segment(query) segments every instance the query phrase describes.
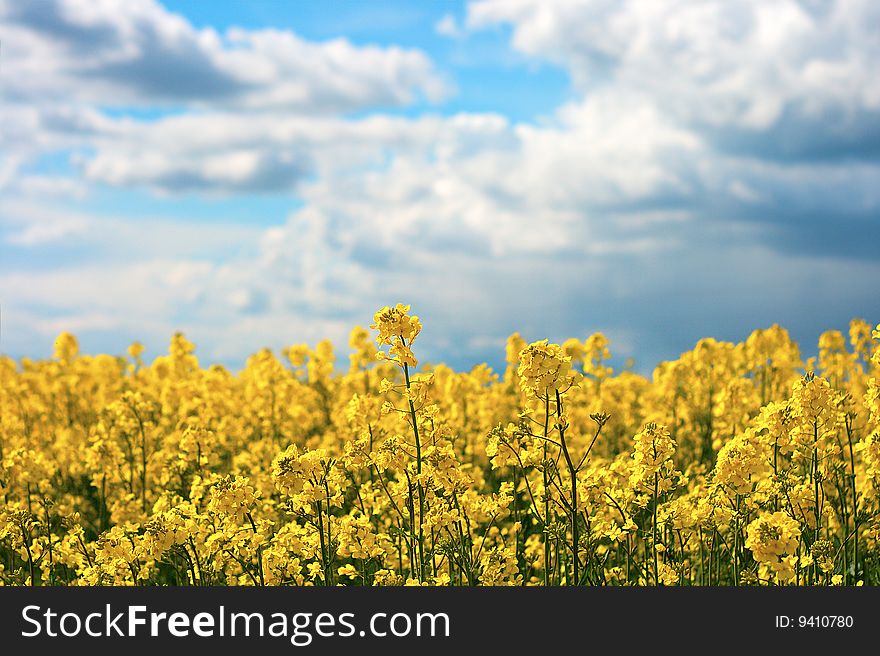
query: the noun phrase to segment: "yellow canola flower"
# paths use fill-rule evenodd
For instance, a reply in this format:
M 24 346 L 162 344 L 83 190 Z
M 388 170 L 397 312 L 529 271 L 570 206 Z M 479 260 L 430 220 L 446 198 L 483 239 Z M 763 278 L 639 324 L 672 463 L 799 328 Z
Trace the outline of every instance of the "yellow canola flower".
M 794 561 L 792 557 L 797 550 L 801 534 L 799 523 L 784 512 L 778 511 L 771 513 L 763 513 L 746 527 L 746 537 L 745 546 L 752 551 L 755 560 L 770 571 L 782 581 L 789 582 L 794 576 Z
M 546 339 L 529 344 L 519 352 L 519 365 L 517 369 L 520 387 L 523 393 L 527 398 L 552 399 L 557 392 L 562 393 L 566 392 L 577 384 L 579 376 L 572 370 L 571 357 L 566 355 L 561 345 L 549 343 Z
M 415 367 L 418 363 L 411 349 L 412 344 L 420 333 L 422 327 L 418 316 L 409 316 L 410 305 L 397 304 L 394 308 L 387 306 L 375 313 L 371 328 L 378 331 L 376 341 L 379 346 L 391 346 L 388 353 L 380 351 L 376 356 L 380 359 L 387 359 L 401 366 Z
M 605 336 L 528 343 L 515 332 L 503 348 L 503 373 L 484 363 L 462 370 L 417 361 L 421 320 L 403 303 L 378 310 L 369 329 L 354 328 L 345 353 L 327 339 L 291 346 L 278 353 L 258 347 L 239 371 L 198 361 L 195 345 L 181 333 L 172 336 L 165 353 L 144 364 L 142 345 L 135 341 L 122 356 L 81 354 L 75 335 L 62 332 L 47 359 L 0 359 L 0 585 L 382 586 L 387 585 L 879 585 L 880 570 L 873 555 L 880 545 L 880 325 L 854 320 L 847 331 L 824 333 L 805 370 L 800 348 L 780 326 L 757 330 L 741 343 L 705 339 L 647 376 L 634 370 L 612 371 Z

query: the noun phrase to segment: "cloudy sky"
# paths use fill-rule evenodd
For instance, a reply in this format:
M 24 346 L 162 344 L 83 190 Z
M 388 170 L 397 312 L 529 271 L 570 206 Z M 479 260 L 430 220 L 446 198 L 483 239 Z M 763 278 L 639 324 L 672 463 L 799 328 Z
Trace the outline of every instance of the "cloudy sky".
M 823 328 L 845 328 L 850 317 L 880 320 L 880 5 L 874 0 L 603 0 L 323 3 L 150 0 L 0 0 L 0 258 L 1 352 L 14 357 L 47 357 L 58 331 L 74 331 L 85 351 L 121 353 L 134 338 L 147 344 L 147 357 L 163 352 L 173 331 L 182 330 L 198 344 L 201 358 L 237 367 L 255 350 L 332 337 L 343 351 L 348 331 L 386 303 L 409 302 L 425 322 L 420 354 L 458 366 L 502 360 L 505 336 L 518 329 L 527 339 L 581 337 L 604 330 L 618 358 L 634 356 L 642 372 L 690 347 L 702 336 L 741 341 L 754 328 L 781 323 L 810 351 Z

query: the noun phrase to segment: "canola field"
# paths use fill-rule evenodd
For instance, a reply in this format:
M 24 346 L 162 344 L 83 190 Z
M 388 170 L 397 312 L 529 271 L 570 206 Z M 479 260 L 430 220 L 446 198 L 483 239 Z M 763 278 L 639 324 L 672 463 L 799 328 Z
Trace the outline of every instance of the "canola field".
M 835 330 L 822 334 L 815 357 L 806 358 L 780 326 L 754 331 L 742 344 L 703 339 L 677 360 L 660 363 L 650 378 L 609 368 L 609 341 L 600 334 L 559 344 L 509 337 L 504 372 L 480 365 L 466 372 L 418 363 L 420 322 L 404 304 L 377 311 L 371 328 L 352 331 L 346 361 L 337 358 L 331 342 L 256 352 L 239 373 L 199 363 L 194 345 L 181 334 L 173 335 L 168 353 L 146 363 L 141 344 L 132 344 L 126 356 L 80 354 L 74 335 L 59 335 L 52 360 L 0 360 L 0 584 L 29 586 L 162 585 L 188 586 L 435 585 L 471 586 L 570 585 L 878 585 L 880 576 L 880 327 L 854 319 L 847 335 Z

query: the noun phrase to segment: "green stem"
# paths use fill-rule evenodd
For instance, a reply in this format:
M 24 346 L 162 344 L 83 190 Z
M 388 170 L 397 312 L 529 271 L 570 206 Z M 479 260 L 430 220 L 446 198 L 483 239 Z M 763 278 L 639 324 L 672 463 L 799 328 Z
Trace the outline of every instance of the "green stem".
M 550 519 L 549 512 L 548 474 L 547 465 L 548 461 L 547 454 L 547 441 L 549 425 L 549 397 L 545 397 L 545 419 L 543 433 L 545 439 L 543 443 L 543 468 L 542 466 L 543 480 L 544 512 L 544 543 L 543 547 L 544 565 L 544 585 L 549 587 L 550 567 L 549 523 Z
M 419 581 L 423 582 L 425 578 L 424 531 L 423 525 L 425 506 L 425 494 L 420 480 L 416 480 L 419 502 L 418 535 L 419 557 L 418 555 L 419 562 L 418 571 Z M 416 455 L 417 473 L 420 477 L 422 469 L 421 444 L 416 412 L 412 399 L 408 396 L 408 402 L 416 449 Z M 412 387 L 407 363 L 403 362 L 403 367 L 405 378 L 406 389 L 411 392 Z M 404 337 L 400 336 L 401 342 L 404 347 L 407 346 Z
M 658 566 L 658 556 L 656 547 L 657 521 L 657 513 L 659 482 L 659 475 L 655 471 L 654 480 L 654 495 L 652 513 L 652 544 L 653 562 L 654 584 L 659 585 Z
M 575 468 L 568 449 L 565 437 L 565 428 L 562 421 L 562 401 L 560 393 L 556 389 L 557 413 L 557 417 L 559 421 L 559 429 L 560 441 L 565 459 L 569 470 L 571 482 L 571 514 L 572 550 L 573 575 L 572 582 L 573 585 L 578 585 L 580 578 L 580 574 L 578 521 L 577 469 Z
M 739 582 L 739 518 L 741 502 L 741 497 L 737 492 L 736 497 L 736 511 L 734 517 L 733 555 L 734 586 L 738 586 Z
M 258 572 L 259 570 L 260 584 L 261 586 L 265 586 L 265 582 L 263 569 L 262 562 L 262 545 L 257 548 Z M 254 521 L 249 511 L 246 515 L 252 528 L 254 535 L 259 535 Z

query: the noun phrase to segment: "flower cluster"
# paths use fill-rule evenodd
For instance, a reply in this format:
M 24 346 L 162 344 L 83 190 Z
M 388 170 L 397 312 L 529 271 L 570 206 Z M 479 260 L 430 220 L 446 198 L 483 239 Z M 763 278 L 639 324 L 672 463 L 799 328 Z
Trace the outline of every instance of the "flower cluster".
M 759 564 L 771 570 L 780 580 L 788 582 L 794 577 L 795 568 L 792 557 L 795 553 L 799 544 L 800 536 L 800 527 L 797 521 L 784 512 L 763 513 L 746 527 L 746 547 L 750 549 Z
M 576 383 L 578 378 L 576 373 L 572 371 L 571 357 L 567 355 L 559 345 L 548 343 L 548 339 L 529 344 L 519 352 L 519 364 L 517 371 L 521 390 L 526 396 L 541 399 L 551 398 L 556 392 L 566 392 Z
M 630 483 L 634 490 L 646 493 L 655 497 L 660 493 L 664 493 L 673 489 L 681 479 L 681 472 L 676 471 L 673 459 L 676 448 L 676 444 L 667 428 L 654 422 L 649 422 L 634 437 Z
M 379 332 L 375 340 L 379 346 L 390 345 L 389 353 L 380 352 L 380 358 L 386 358 L 402 366 L 415 367 L 418 363 L 412 351 L 411 347 L 421 330 L 421 324 L 418 316 L 409 316 L 410 306 L 398 304 L 393 308 L 387 306 L 374 314 L 374 322 L 370 327 Z

